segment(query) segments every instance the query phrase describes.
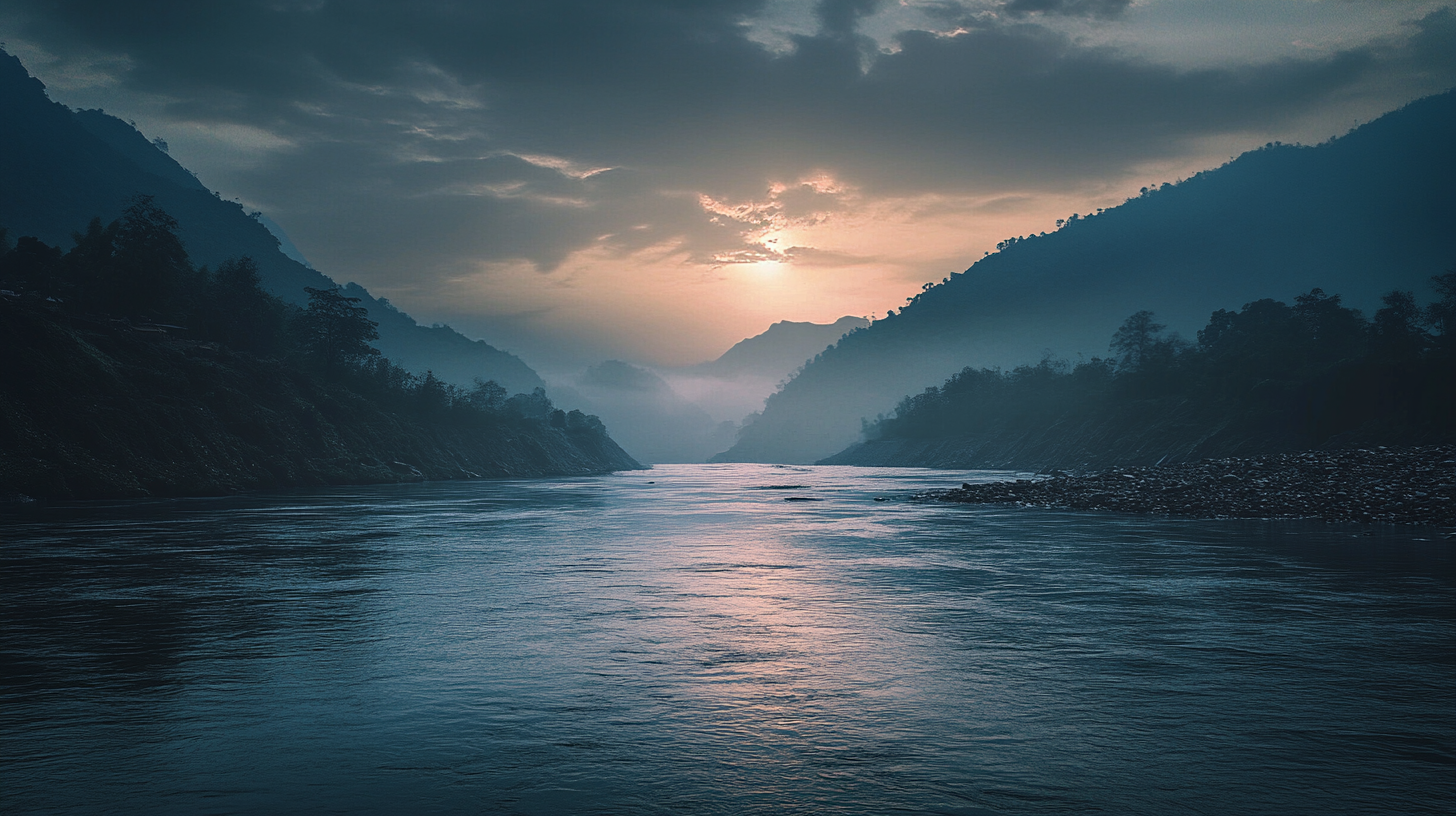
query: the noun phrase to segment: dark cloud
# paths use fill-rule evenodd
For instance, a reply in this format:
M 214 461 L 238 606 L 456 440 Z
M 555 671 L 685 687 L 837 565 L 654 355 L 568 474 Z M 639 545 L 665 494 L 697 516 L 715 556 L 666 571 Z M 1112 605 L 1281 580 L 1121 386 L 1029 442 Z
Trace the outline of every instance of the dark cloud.
M 1008 12 L 1014 15 L 1022 15 L 1039 13 L 1053 15 L 1110 18 L 1114 18 L 1124 13 L 1131 4 L 1131 0 L 1011 0 L 1002 7 Z
M 846 36 L 856 33 L 860 19 L 875 12 L 880 5 L 880 0 L 819 0 L 815 10 L 816 15 L 820 22 L 822 33 L 829 35 Z
M 711 221 L 695 199 L 700 192 L 728 201 L 768 201 L 768 186 L 825 171 L 868 196 L 1058 189 L 1119 173 L 1138 162 L 1181 155 L 1191 143 L 1211 135 L 1271 128 L 1374 83 L 1405 84 L 1407 97 L 1456 83 L 1456 24 L 1450 11 L 1429 16 L 1404 37 L 1304 59 L 1187 71 L 1081 43 L 1033 23 L 1038 15 L 1117 16 L 1127 0 L 1013 0 L 1002 7 L 1017 18 L 976 17 L 955 34 L 903 31 L 891 53 L 867 54 L 859 28 L 878 0 L 821 0 L 813 7 L 820 31 L 793 37 L 789 51 L 773 51 L 750 38 L 747 24 L 765 12 L 762 0 L 551 0 L 544 2 L 104 2 L 7 0 L 14 33 L 60 56 L 101 53 L 126 57 L 118 88 L 156 102 L 163 117 L 212 127 L 245 126 L 290 145 L 237 168 L 217 167 L 204 180 L 245 194 L 297 233 L 325 237 L 336 261 L 368 269 L 409 267 L 422 275 L 457 273 L 465 261 L 528 259 L 549 270 L 577 248 L 599 244 L 623 252 L 681 239 L 699 259 L 743 250 L 749 222 Z M 820 205 L 798 189 L 780 204 L 798 215 Z

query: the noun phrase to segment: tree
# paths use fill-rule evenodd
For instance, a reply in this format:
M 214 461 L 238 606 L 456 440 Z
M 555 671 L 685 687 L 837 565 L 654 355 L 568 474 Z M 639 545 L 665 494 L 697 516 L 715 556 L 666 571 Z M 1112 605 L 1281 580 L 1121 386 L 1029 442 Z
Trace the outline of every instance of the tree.
M 432 371 L 427 370 L 425 376 L 418 381 L 414 391 L 414 396 L 417 404 L 424 413 L 439 413 L 450 407 L 454 396 L 454 388 L 435 376 Z
M 1154 313 L 1147 310 L 1141 310 L 1129 317 L 1115 333 L 1109 348 L 1117 354 L 1120 367 L 1127 370 L 1137 370 L 1151 357 L 1159 340 L 1159 335 L 1166 329 L 1165 325 L 1153 321 Z
M 1371 326 L 1376 348 L 1385 354 L 1397 357 L 1408 357 L 1419 353 L 1427 344 L 1429 337 L 1422 327 L 1426 318 L 1424 311 L 1416 303 L 1413 293 L 1408 291 L 1394 290 L 1382 296 L 1384 307 L 1376 311 Z
M 467 402 L 480 411 L 488 413 L 497 413 L 504 408 L 508 395 L 507 390 L 493 380 L 483 380 L 477 377 L 474 381 L 474 388 L 469 391 L 466 397 Z
M 177 234 L 178 222 L 154 203 L 152 196 L 142 195 L 134 198 L 115 227 L 113 267 L 115 273 L 105 283 L 111 305 L 125 314 L 166 313 L 173 307 L 179 288 L 186 284 L 193 275 L 193 270 L 182 242 Z
M 379 354 L 379 350 L 369 345 L 369 341 L 378 339 L 377 323 L 369 319 L 367 308 L 357 306 L 361 298 L 344 296 L 338 288 L 324 289 L 304 287 L 309 296 L 309 304 L 301 320 L 306 342 L 310 349 L 324 364 L 326 370 L 332 372 L 342 365 Z
M 7 254 L 4 250 L 4 242 L 0 239 L 0 280 L 8 284 L 7 288 L 35 291 L 44 294 L 52 294 L 58 285 L 62 266 L 62 254 L 59 248 L 48 246 L 34 237 L 22 236 Z
M 1367 324 L 1358 311 L 1342 306 L 1340 294 L 1326 296 L 1320 288 L 1314 288 L 1307 293 L 1296 297 L 1295 313 L 1306 329 L 1313 360 L 1327 363 L 1357 357 L 1365 352 L 1367 336 Z
M 113 266 L 116 233 L 119 228 L 119 221 L 106 226 L 99 217 L 92 217 L 85 232 L 72 232 L 73 247 L 65 256 L 65 276 L 72 288 L 67 293 L 88 309 L 109 309 L 108 284 L 114 276 Z
M 529 394 L 519 393 L 509 398 L 505 405 L 506 409 L 520 417 L 527 419 L 546 420 L 555 409 L 544 388 L 538 386 Z
M 1437 331 L 1443 344 L 1449 345 L 1456 341 L 1456 266 L 1444 273 L 1432 277 L 1432 281 L 1439 297 L 1437 301 L 1429 305 L 1426 311 L 1427 322 Z
M 226 343 L 236 348 L 260 354 L 275 350 L 283 323 L 285 307 L 279 300 L 263 290 L 257 263 L 248 255 L 221 263 L 212 279 L 214 284 L 211 299 L 210 332 Z
M 606 436 L 608 432 L 598 416 L 585 414 L 579 410 L 572 409 L 566 416 L 566 426 L 568 430 L 580 433 L 586 433 L 601 436 Z

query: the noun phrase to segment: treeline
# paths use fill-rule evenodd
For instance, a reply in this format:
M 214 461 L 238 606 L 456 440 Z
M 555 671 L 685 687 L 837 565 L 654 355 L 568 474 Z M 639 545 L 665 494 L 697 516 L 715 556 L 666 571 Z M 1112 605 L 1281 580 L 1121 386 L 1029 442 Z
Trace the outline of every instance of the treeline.
M 1011 370 L 966 368 L 942 384 L 901 400 L 893 415 L 864 425 L 867 440 L 930 440 L 1059 428 L 1113 427 L 1120 416 L 1156 422 L 1157 405 L 1166 405 L 1185 436 L 1202 434 L 1257 439 L 1265 447 L 1310 448 L 1347 441 L 1362 444 L 1408 444 L 1456 439 L 1456 271 L 1433 277 L 1439 300 L 1422 308 L 1410 292 L 1392 291 L 1383 297 L 1383 306 L 1369 319 L 1317 288 L 1296 298 L 1293 305 L 1270 299 L 1255 301 L 1236 311 L 1218 310 L 1192 343 L 1167 332 L 1150 311 L 1131 315 L 1112 337 L 1109 356 L 1071 363 L 1053 358 Z
M 73 233 L 73 245 L 67 252 L 24 235 L 12 245 L 4 228 L 0 226 L 0 297 L 15 305 L 45 312 L 59 318 L 278 361 L 292 369 L 364 397 L 383 408 L 433 422 L 542 424 L 561 429 L 605 437 L 607 431 L 596 417 L 555 408 L 542 388 L 512 396 L 496 382 L 477 380 L 473 388 L 460 388 L 429 373 L 414 375 L 383 357 L 369 342 L 378 339 L 377 326 L 356 298 L 344 296 L 339 289 L 308 289 L 308 307 L 290 305 L 262 289 L 257 264 L 247 256 L 225 262 L 214 270 L 193 265 L 178 234 L 178 223 L 147 196 L 140 196 L 110 225 L 95 217 L 83 232 Z

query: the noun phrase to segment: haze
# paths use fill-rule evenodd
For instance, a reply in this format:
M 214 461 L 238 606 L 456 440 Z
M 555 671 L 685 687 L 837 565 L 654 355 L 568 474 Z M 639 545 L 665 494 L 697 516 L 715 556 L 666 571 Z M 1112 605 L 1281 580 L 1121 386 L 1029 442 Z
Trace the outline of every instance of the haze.
M 6 1 L 0 9 L 0 37 L 61 102 L 131 119 L 209 186 L 274 219 L 313 265 L 336 279 L 356 281 L 424 321 L 443 321 L 551 369 L 615 358 L 662 366 L 700 363 L 778 320 L 829 322 L 845 314 L 876 316 L 980 257 L 1004 238 L 1054 229 L 1056 219 L 1116 204 L 1150 183 L 1174 180 L 1271 140 L 1319 142 L 1413 99 L 1456 84 L 1456 12 L 1440 2 L 1117 0 L 723 2 L 375 3 L 284 2 L 219 4 Z

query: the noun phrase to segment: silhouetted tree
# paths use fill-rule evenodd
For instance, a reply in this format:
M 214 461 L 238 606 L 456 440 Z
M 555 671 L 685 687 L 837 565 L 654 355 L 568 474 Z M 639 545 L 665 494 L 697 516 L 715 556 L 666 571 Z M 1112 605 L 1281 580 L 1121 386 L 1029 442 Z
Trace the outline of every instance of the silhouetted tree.
M 449 408 L 453 397 L 453 388 L 436 377 L 431 370 L 427 370 L 425 376 L 419 380 L 414 390 L 415 401 L 424 413 L 439 413 Z
M 178 222 L 155 204 L 152 196 L 143 195 L 135 198 L 123 213 L 114 234 L 113 275 L 104 283 L 112 308 L 128 315 L 165 314 L 177 305 L 179 290 L 191 282 L 193 271 L 184 247 L 177 233 Z
M 605 426 L 597 416 L 585 414 L 579 410 L 574 409 L 566 414 L 566 426 L 569 431 L 580 433 L 585 433 L 605 436 L 607 432 Z
M 0 245 L 0 280 L 13 288 L 33 291 L 44 294 L 52 294 L 59 284 L 62 273 L 62 254 L 59 248 L 48 246 L 34 237 L 22 236 L 13 249 L 3 253 L 3 244 Z
M 1456 437 L 1456 354 L 1447 354 L 1440 342 L 1451 329 L 1450 318 L 1456 311 L 1456 269 L 1435 279 L 1441 300 L 1422 311 L 1408 292 L 1389 293 L 1373 324 L 1317 288 L 1296 298 L 1295 307 L 1270 299 L 1251 302 L 1238 311 L 1214 311 L 1195 348 L 1161 335 L 1162 329 L 1145 310 L 1130 317 L 1112 339 L 1119 363 L 1094 358 L 1069 370 L 1054 360 L 1006 371 L 966 368 L 942 384 L 901 400 L 893 416 L 865 426 L 865 437 L 936 439 L 1028 434 L 1031 439 L 1057 428 L 1116 427 L 1120 416 L 1135 416 L 1152 401 L 1170 398 L 1190 436 L 1229 433 L 1290 445 L 1318 445 L 1351 433 L 1396 444 Z M 1434 341 L 1423 328 L 1428 322 L 1443 334 Z
M 278 299 L 263 290 L 257 263 L 248 255 L 222 263 L 213 275 L 207 333 L 225 343 L 239 349 L 259 354 L 276 351 L 284 321 L 285 307 Z
M 1117 354 L 1120 367 L 1129 370 L 1138 370 L 1152 353 L 1161 333 L 1166 329 L 1165 325 L 1155 322 L 1153 311 L 1141 310 L 1130 316 L 1116 332 L 1110 344 L 1110 349 Z
M 304 287 L 309 296 L 309 304 L 301 319 L 307 344 L 316 357 L 322 361 L 326 370 L 334 373 L 342 365 L 379 354 L 379 350 L 369 345 L 369 341 L 378 339 L 377 323 L 369 319 L 367 309 L 356 305 L 362 299 L 343 295 L 339 289 L 320 289 Z
M 1209 323 L 1199 334 L 1200 348 L 1205 352 L 1204 363 L 1210 386 L 1225 393 L 1240 392 L 1252 382 L 1274 379 L 1279 380 L 1290 378 L 1301 367 L 1311 330 L 1287 304 L 1271 299 L 1263 299 L 1246 304 L 1240 311 L 1218 310 L 1211 315 Z
M 1376 349 L 1384 355 L 1395 357 L 1412 357 L 1427 346 L 1429 337 L 1422 328 L 1426 317 L 1424 311 L 1416 303 L 1413 292 L 1394 290 L 1381 297 L 1385 305 L 1375 313 L 1371 326 Z
M 538 386 L 530 394 L 520 393 L 509 398 L 506 402 L 506 409 L 520 417 L 528 419 L 544 420 L 549 417 L 554 408 L 544 389 Z
M 489 413 L 497 413 L 504 408 L 508 394 L 505 388 L 493 380 L 482 380 L 478 377 L 474 381 L 474 386 L 466 396 L 466 401 L 478 410 Z
M 120 315 L 189 321 L 188 340 L 216 341 L 234 351 L 279 353 L 274 361 L 248 361 L 191 343 L 167 345 L 216 364 L 202 363 L 193 370 L 211 369 L 192 396 L 209 401 L 233 398 L 212 379 L 218 371 L 273 371 L 297 382 L 329 379 L 329 407 L 343 415 L 357 414 L 364 402 L 391 413 L 405 424 L 499 429 L 513 425 L 528 437 L 552 426 L 580 436 L 606 434 L 599 418 L 556 409 L 542 388 L 512 397 L 496 382 L 479 380 L 468 393 L 428 372 L 418 377 L 382 357 L 369 342 L 378 338 L 377 326 L 357 297 L 348 297 L 339 289 L 306 289 L 310 299 L 306 310 L 287 305 L 262 289 L 258 263 L 246 256 L 224 262 L 213 272 L 194 270 L 175 232 L 176 223 L 147 198 L 138 198 L 123 218 L 106 225 L 94 218 L 84 233 L 73 234 L 75 247 L 66 254 L 33 238 L 23 238 L 15 248 L 0 229 L 0 288 L 25 290 L 24 295 L 57 282 L 78 295 L 57 306 L 28 296 L 0 298 L 1 326 L 12 327 L 9 317 L 18 317 L 10 337 L 24 336 L 45 346 L 62 337 L 132 341 L 117 345 L 128 352 L 165 335 L 160 333 L 133 334 L 136 326 L 93 318 Z M 188 386 L 174 355 L 143 355 L 139 391 L 164 380 L 185 392 Z M 248 422 L 248 438 L 267 439 L 267 421 Z M 45 362 L 19 360 L 22 371 L 46 368 Z M 34 331 L 47 322 L 59 326 L 56 332 Z M 64 314 L 92 319 L 57 321 Z M 239 391 L 256 386 L 256 382 L 239 383 Z M 0 356 L 14 364 L 20 355 Z M 319 366 L 299 365 L 312 357 Z
M 1340 295 L 1326 296 L 1320 288 L 1314 288 L 1307 293 L 1296 297 L 1294 311 L 1304 325 L 1311 354 L 1314 361 L 1320 363 L 1331 363 L 1354 358 L 1364 353 L 1367 347 L 1366 322 L 1359 311 L 1342 306 Z
M 1426 322 L 1434 328 L 1444 346 L 1449 347 L 1456 341 L 1456 266 L 1444 273 L 1431 277 L 1439 299 L 1426 309 Z
M 405 369 L 382 357 L 372 357 L 362 360 L 357 372 L 358 376 L 356 381 L 361 390 L 378 398 L 400 402 L 400 397 L 410 392 L 415 386 L 417 379 Z
M 98 216 L 91 219 L 85 232 L 72 232 L 73 247 L 64 257 L 69 293 L 84 309 L 99 310 L 110 310 L 110 287 L 115 275 L 114 263 L 116 234 L 119 228 L 119 221 L 106 226 Z

